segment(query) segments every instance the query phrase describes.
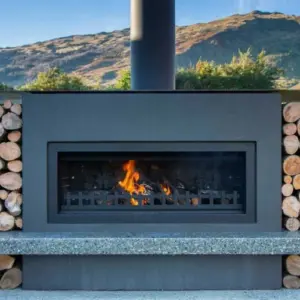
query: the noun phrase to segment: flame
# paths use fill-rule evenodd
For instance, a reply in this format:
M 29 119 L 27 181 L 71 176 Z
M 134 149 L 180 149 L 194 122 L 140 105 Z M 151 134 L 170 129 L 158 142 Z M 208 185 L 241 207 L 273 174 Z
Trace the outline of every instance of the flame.
M 131 195 L 136 194 L 145 194 L 146 190 L 144 186 L 138 183 L 140 176 L 140 175 L 135 169 L 135 162 L 134 160 L 130 160 L 123 165 L 123 169 L 126 173 L 125 178 L 121 181 L 119 181 L 119 185 L 126 191 Z M 137 200 L 132 197 L 130 200 L 131 205 L 136 206 L 140 205 L 139 204 L 138 200 Z M 144 202 L 143 200 L 143 204 L 145 204 Z
M 171 190 L 169 186 L 165 185 L 161 185 L 161 187 L 164 193 L 168 196 L 171 194 Z

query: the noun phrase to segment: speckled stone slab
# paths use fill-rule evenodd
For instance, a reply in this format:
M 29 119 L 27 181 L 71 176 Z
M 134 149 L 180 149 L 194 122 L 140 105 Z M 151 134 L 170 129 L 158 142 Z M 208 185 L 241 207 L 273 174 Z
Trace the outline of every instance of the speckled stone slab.
M 45 291 L 33 291 L 14 290 L 10 291 L 0 291 L 0 300 L 55 300 L 94 300 L 98 299 L 105 300 L 272 300 L 293 300 L 300 299 L 300 290 L 287 290 L 265 291 L 204 291 L 182 292 L 95 292 L 73 291 L 67 291 L 63 292 L 55 291 L 51 292 Z
M 0 234 L 0 254 L 21 255 L 204 255 L 208 254 L 213 255 L 220 255 L 224 254 L 235 255 L 273 255 L 300 254 L 300 234 L 296 232 L 260 233 L 255 234 L 249 233 L 240 234 L 226 233 L 212 233 L 174 234 L 151 233 L 142 235 L 140 234 L 121 233 L 112 235 L 108 233 L 34 233 L 14 232 L 8 232 Z

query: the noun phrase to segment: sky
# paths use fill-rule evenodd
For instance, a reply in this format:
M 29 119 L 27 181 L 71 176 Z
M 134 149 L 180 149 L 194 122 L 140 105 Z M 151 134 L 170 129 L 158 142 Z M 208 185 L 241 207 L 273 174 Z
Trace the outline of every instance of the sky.
M 55 38 L 77 34 L 90 34 L 129 27 L 130 13 L 130 0 L 1 0 L 0 31 L 0 47 L 17 46 Z M 300 0 L 176 0 L 176 21 L 177 25 L 187 25 L 202 22 L 207 22 L 237 13 L 246 13 L 253 10 L 272 11 L 282 12 L 288 14 L 300 15 Z M 152 0 L 155 1 L 164 1 L 162 0 Z

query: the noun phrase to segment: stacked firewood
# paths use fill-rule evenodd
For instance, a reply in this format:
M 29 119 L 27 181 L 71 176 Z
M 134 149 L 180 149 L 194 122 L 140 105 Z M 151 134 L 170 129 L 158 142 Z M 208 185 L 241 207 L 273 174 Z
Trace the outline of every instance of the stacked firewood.
M 22 282 L 22 273 L 18 259 L 18 258 L 6 255 L 0 255 L 0 289 L 13 289 L 19 287 Z
M 286 273 L 283 278 L 283 283 L 284 287 L 291 289 L 300 289 L 300 256 L 298 255 L 289 255 L 285 260 L 285 273 Z
M 300 228 L 300 223 L 299 219 L 300 215 L 300 102 L 290 102 L 284 106 L 283 111 L 283 182 L 281 191 L 283 198 L 282 204 L 283 218 L 283 224 L 285 229 L 289 231 L 298 231 Z M 283 278 L 283 283 L 284 287 L 298 289 L 300 288 L 300 256 L 296 255 L 291 255 L 284 259 L 285 261 L 285 274 Z
M 0 231 L 21 230 L 22 228 L 22 219 L 21 215 L 22 209 L 22 169 L 21 150 L 22 108 L 20 104 L 13 104 L 10 100 L 6 100 L 0 107 Z M 0 255 L 0 289 L 15 288 L 21 284 L 21 271 L 18 263 L 16 263 L 16 257 L 4 255 Z
M 283 129 L 283 150 L 284 154 L 283 161 L 283 183 L 281 191 L 283 196 L 282 209 L 284 216 L 284 227 L 290 231 L 297 231 L 300 227 L 299 214 L 300 216 L 300 176 L 300 143 L 299 139 L 300 135 L 300 102 L 292 102 L 285 105 L 283 109 L 283 116 L 284 120 Z

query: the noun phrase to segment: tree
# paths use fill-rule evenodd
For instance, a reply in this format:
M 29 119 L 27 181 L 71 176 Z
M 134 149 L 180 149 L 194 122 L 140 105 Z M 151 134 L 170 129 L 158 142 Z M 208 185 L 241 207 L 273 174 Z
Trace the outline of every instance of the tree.
M 13 89 L 13 88 L 8 86 L 5 84 L 0 82 L 0 91 L 12 91 Z
M 275 66 L 272 66 L 268 61 L 264 51 L 258 54 L 256 58 L 252 57 L 250 49 L 244 53 L 239 51 L 238 56 L 233 57 L 230 63 L 218 65 L 213 62 L 199 60 L 197 64 L 192 67 L 179 69 L 176 74 L 176 89 L 184 89 L 201 90 L 206 89 L 211 90 L 220 89 L 229 90 L 252 89 L 273 89 L 277 87 L 277 80 L 283 75 L 283 71 Z M 120 78 L 115 85 L 115 88 L 121 90 L 130 90 L 130 71 L 123 71 Z
M 115 89 L 120 90 L 130 90 L 131 86 L 131 75 L 130 70 L 129 70 L 125 69 L 127 70 L 122 70 L 120 73 L 120 77 L 114 86 Z
M 19 90 L 28 91 L 76 91 L 89 90 L 93 88 L 84 83 L 82 79 L 78 76 L 70 75 L 63 72 L 58 68 L 51 68 L 47 72 L 43 72 L 39 73 L 37 77 L 34 81 L 24 85 L 19 88 Z

